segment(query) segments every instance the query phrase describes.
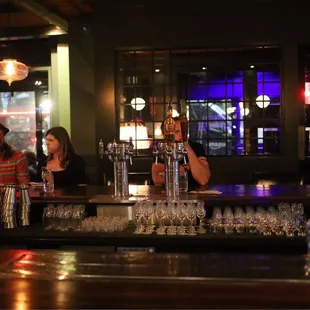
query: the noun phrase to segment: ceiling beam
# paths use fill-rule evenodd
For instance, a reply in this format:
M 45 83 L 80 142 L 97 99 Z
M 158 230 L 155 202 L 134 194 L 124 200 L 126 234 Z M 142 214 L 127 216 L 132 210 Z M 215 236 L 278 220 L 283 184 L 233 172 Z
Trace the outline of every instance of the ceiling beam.
M 42 18 L 46 20 L 50 23 L 61 28 L 62 29 L 67 32 L 68 30 L 68 22 L 56 14 L 50 11 L 44 6 L 34 0 L 11 0 L 12 3 L 20 7 L 22 7 L 29 11 L 30 11 L 38 15 Z

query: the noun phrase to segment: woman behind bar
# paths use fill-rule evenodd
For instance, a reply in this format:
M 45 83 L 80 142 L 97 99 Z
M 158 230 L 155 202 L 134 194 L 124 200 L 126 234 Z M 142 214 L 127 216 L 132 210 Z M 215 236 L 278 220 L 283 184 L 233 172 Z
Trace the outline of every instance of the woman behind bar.
M 188 153 L 186 157 L 187 163 L 186 168 L 188 172 L 189 176 L 189 188 L 194 189 L 201 185 L 206 185 L 209 181 L 211 174 L 208 163 L 206 157 L 205 151 L 202 145 L 193 141 L 189 140 L 186 144 L 186 148 Z M 158 164 L 153 163 L 152 168 L 152 178 L 155 185 L 163 185 L 165 182 L 165 165 L 161 162 L 156 163 Z M 175 141 L 182 141 L 182 137 L 181 128 L 180 118 L 176 117 L 172 119 L 176 120 L 175 121 Z M 180 172 L 183 172 L 185 168 L 182 166 L 183 162 L 181 161 Z M 164 128 L 163 123 L 161 127 L 163 134 L 164 132 Z
M 65 128 L 59 126 L 51 128 L 46 132 L 46 138 L 48 153 L 47 161 L 43 164 L 53 173 L 54 179 L 54 184 L 55 188 L 68 187 L 81 186 L 86 185 L 87 179 L 85 169 L 85 165 L 84 161 L 81 156 L 77 155 L 76 151 L 73 146 L 68 133 Z M 42 163 L 39 163 L 40 168 L 38 173 L 41 174 L 42 169 Z

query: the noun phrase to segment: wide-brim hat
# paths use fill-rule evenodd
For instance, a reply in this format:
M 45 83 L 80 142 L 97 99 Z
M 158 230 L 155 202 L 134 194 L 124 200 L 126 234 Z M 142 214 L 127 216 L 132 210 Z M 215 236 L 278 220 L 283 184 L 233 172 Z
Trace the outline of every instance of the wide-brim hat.
M 0 130 L 2 130 L 5 136 L 10 130 L 9 129 L 0 123 Z

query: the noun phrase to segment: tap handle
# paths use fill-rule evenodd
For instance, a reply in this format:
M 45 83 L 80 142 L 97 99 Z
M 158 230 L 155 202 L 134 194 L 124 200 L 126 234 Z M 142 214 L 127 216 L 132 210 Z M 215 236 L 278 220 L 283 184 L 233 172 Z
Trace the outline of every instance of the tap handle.
M 101 138 L 99 141 L 99 155 L 100 159 L 103 159 L 104 155 L 104 144 Z
M 159 164 L 158 163 L 158 155 L 159 151 L 158 153 L 158 148 L 156 144 L 154 143 L 152 147 L 152 152 L 154 156 L 155 154 L 155 165 Z
M 183 142 L 187 142 L 188 138 L 188 121 L 186 115 L 187 114 L 183 114 L 181 117 L 180 121 L 182 137 Z
M 132 156 L 130 155 L 129 157 L 130 165 L 132 165 Z

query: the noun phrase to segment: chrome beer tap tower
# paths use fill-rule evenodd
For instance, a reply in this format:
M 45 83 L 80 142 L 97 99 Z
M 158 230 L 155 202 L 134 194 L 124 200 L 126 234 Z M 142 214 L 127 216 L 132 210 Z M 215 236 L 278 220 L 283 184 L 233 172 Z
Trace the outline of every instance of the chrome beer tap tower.
M 131 138 L 129 142 L 125 141 L 118 141 L 114 140 L 114 141 L 107 144 L 106 152 L 104 149 L 104 146 L 102 140 L 100 140 L 99 145 L 99 155 L 102 160 L 104 155 L 107 155 L 109 159 L 113 162 L 114 168 L 114 197 L 119 198 L 124 198 L 129 197 L 128 169 L 128 163 L 132 164 L 132 159 L 134 147 L 133 146 Z
M 155 165 L 157 163 L 158 157 L 164 161 L 165 167 L 165 193 L 168 198 L 175 198 L 180 195 L 179 184 L 179 163 L 183 158 L 185 161 L 185 157 L 187 153 L 186 147 L 183 142 L 177 142 L 171 143 L 163 142 L 159 142 L 157 146 L 154 147 L 153 153 L 156 157 Z
M 159 142 L 158 145 L 153 147 L 153 153 L 156 157 L 155 163 L 157 164 L 158 157 L 164 161 L 165 167 L 165 193 L 168 198 L 178 197 L 180 195 L 179 180 L 179 170 L 180 162 L 183 158 L 185 166 L 186 164 L 186 159 L 187 151 L 186 146 L 188 130 L 188 121 L 186 115 L 186 103 L 183 99 L 180 103 L 181 105 L 181 115 L 180 122 L 182 137 L 182 141 L 175 141 L 175 129 L 176 123 L 172 116 L 172 105 L 171 101 L 168 105 L 167 117 L 164 122 L 164 142 Z

